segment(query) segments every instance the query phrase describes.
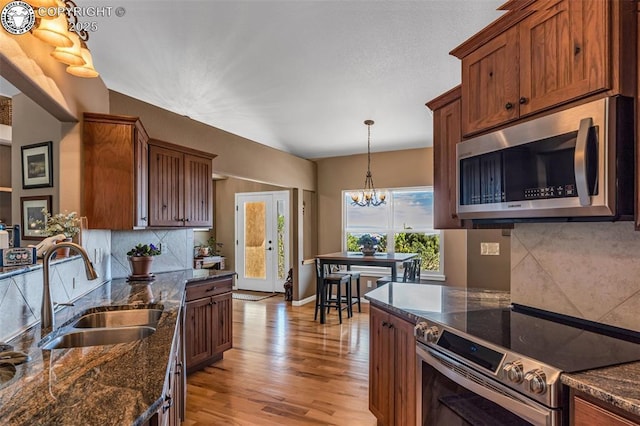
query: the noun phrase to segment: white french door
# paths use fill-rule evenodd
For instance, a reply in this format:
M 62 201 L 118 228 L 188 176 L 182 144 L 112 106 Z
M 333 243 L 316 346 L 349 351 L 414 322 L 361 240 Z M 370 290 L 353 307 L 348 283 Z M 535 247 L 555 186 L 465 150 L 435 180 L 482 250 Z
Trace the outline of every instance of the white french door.
M 236 193 L 236 248 L 235 253 L 238 289 L 268 292 L 284 292 L 283 286 L 289 267 L 289 191 L 279 191 L 277 192 L 243 193 Z

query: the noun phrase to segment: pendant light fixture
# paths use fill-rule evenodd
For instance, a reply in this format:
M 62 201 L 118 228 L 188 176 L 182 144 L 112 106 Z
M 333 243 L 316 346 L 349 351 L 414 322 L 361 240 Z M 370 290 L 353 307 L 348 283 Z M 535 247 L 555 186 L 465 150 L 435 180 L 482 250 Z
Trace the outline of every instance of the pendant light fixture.
M 375 122 L 372 120 L 367 120 L 363 122 L 367 126 L 368 130 L 367 167 L 367 171 L 365 179 L 364 188 L 361 190 L 351 193 L 352 204 L 363 207 L 368 206 L 378 206 L 386 203 L 386 194 L 377 192 L 374 186 L 372 175 L 370 168 L 371 161 L 370 148 L 370 141 L 371 127 Z

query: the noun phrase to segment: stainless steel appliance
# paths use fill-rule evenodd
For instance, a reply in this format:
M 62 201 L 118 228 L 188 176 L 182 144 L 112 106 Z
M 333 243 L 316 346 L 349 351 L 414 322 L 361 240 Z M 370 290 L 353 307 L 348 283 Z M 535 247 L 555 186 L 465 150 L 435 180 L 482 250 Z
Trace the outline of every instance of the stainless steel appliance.
M 574 372 L 640 360 L 640 338 L 637 333 L 616 329 L 596 330 L 596 324 L 519 305 L 507 308 L 443 314 L 437 313 L 420 314 L 425 318 L 415 327 L 417 359 L 417 401 L 419 425 L 444 426 L 489 424 L 494 425 L 541 425 L 552 426 L 568 424 L 568 394 L 563 391 L 560 376 L 562 372 Z
M 633 216 L 634 139 L 633 98 L 618 96 L 598 100 L 477 137 L 457 144 L 457 213 L 461 219 L 500 219 L 563 218 L 588 217 L 612 220 Z

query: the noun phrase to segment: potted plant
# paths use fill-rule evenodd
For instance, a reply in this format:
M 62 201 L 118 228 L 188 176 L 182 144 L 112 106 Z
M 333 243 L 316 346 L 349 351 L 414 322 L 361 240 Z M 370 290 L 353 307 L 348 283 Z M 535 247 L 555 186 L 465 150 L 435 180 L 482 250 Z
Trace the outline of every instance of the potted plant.
M 377 247 L 379 243 L 379 239 L 371 234 L 364 234 L 358 239 L 358 243 L 360 246 L 361 252 L 365 255 L 373 255 L 377 251 Z
M 80 231 L 80 219 L 75 211 L 68 213 L 59 213 L 52 215 L 46 208 L 42 210 L 42 212 L 45 218 L 43 235 L 49 237 L 62 234 L 66 237 L 63 241 L 71 241 Z M 68 257 L 69 253 L 69 248 L 61 248 L 56 251 L 56 258 Z
M 160 251 L 154 244 L 143 244 L 139 243 L 126 253 L 131 267 L 132 273 L 131 277 L 140 279 L 141 278 L 148 278 L 152 275 L 150 273 L 153 257 L 162 253 Z

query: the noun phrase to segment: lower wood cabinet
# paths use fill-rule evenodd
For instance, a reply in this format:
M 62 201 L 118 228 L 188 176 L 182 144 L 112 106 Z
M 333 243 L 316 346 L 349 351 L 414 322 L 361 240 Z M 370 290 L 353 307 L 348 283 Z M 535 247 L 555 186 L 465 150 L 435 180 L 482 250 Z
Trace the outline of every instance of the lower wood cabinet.
M 416 353 L 414 331 L 414 324 L 376 307 L 370 306 L 370 357 L 369 392 L 369 408 L 378 420 L 378 424 L 387 426 L 396 425 L 416 425 Z
M 600 401 L 586 394 L 572 390 L 571 399 L 570 425 L 575 426 L 640 426 L 640 417 L 624 411 L 602 401 Z
M 232 347 L 232 277 L 216 278 L 187 284 L 186 293 L 186 318 L 185 343 L 187 374 L 191 373 L 204 367 L 222 358 L 224 352 Z
M 145 424 L 145 426 L 179 426 L 185 418 L 186 394 L 186 376 L 184 358 L 184 316 L 185 312 L 184 305 L 180 311 L 178 324 L 174 338 L 171 351 L 169 366 L 165 380 L 163 391 L 163 399 L 161 407 L 158 410 Z

